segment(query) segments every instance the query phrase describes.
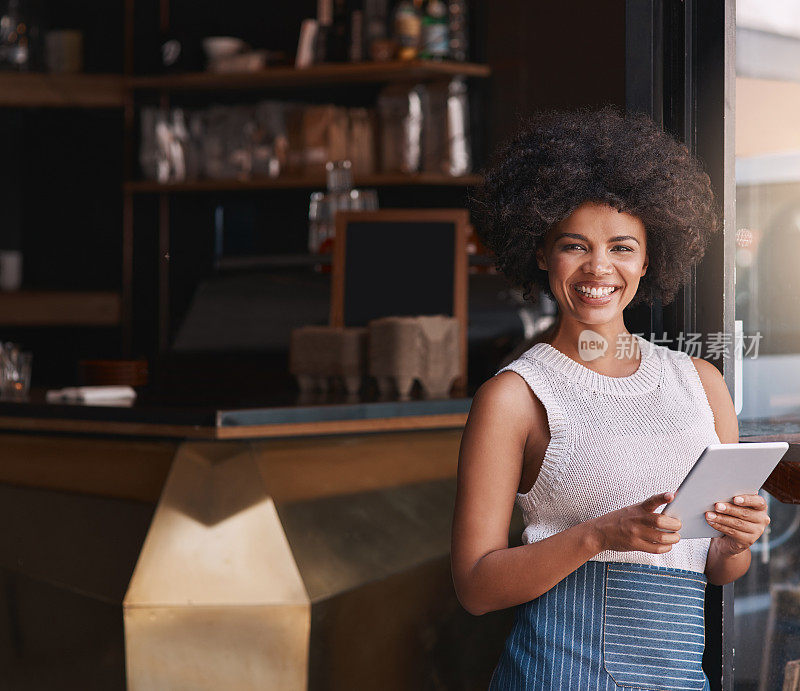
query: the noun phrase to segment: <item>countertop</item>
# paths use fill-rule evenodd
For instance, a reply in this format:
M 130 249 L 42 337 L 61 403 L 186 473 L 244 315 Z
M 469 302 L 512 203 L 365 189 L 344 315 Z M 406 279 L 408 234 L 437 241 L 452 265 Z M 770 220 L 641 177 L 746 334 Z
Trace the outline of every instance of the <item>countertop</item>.
M 189 402 L 160 402 L 142 397 L 131 405 L 117 404 L 46 403 L 44 391 L 33 391 L 27 401 L 0 401 L 0 429 L 11 431 L 57 432 L 199 439 L 239 439 L 422 429 L 460 428 L 464 425 L 471 402 L 470 396 L 441 399 L 384 400 L 328 394 L 267 396 L 261 405 L 193 405 Z

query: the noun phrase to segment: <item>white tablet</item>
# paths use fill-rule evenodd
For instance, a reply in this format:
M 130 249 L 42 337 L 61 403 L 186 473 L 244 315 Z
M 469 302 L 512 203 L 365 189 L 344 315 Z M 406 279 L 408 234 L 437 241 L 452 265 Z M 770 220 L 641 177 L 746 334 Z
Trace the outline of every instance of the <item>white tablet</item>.
M 727 443 L 711 444 L 706 447 L 675 493 L 674 500 L 663 508 L 662 514 L 679 518 L 683 524 L 680 530 L 681 539 L 715 537 L 723 534 L 708 524 L 705 517 L 706 511 L 714 511 L 715 502 L 731 502 L 734 496 L 745 494 L 756 494 L 788 449 L 788 442 L 751 442 L 747 443 Z

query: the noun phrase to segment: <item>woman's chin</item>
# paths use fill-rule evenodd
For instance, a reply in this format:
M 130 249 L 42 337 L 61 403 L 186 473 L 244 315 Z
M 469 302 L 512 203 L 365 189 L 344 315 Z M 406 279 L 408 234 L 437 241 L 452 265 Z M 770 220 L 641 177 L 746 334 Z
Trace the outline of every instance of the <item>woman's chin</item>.
M 580 315 L 583 319 L 601 322 L 606 322 L 621 314 L 622 310 L 618 304 L 612 303 L 608 303 L 604 305 L 587 305 L 583 303 L 572 304 L 569 311 L 576 315 Z

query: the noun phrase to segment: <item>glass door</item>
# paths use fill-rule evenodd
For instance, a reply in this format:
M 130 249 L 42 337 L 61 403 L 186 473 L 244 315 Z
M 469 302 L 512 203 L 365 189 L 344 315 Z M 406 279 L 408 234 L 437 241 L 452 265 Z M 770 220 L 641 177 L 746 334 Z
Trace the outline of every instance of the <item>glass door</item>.
M 736 369 L 736 404 L 741 436 L 773 435 L 791 442 L 800 432 L 800 193 L 800 2 L 738 0 L 736 15 L 736 116 L 735 159 L 736 187 L 735 314 L 740 354 Z M 753 550 L 751 570 L 735 584 L 735 690 L 762 691 L 782 688 L 787 662 L 800 659 L 800 506 L 781 502 L 767 494 L 772 522 Z

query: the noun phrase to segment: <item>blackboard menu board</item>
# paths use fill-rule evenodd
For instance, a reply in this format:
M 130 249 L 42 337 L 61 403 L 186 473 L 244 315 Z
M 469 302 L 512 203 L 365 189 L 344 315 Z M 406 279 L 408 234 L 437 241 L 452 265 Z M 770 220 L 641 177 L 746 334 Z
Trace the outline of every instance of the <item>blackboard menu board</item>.
M 466 238 L 469 226 L 468 212 L 462 209 L 387 209 L 382 211 L 337 213 L 336 238 L 334 242 L 330 325 L 341 327 L 366 326 L 370 320 L 388 316 L 449 315 L 457 317 L 460 322 L 462 361 L 466 363 L 467 313 L 467 269 Z

